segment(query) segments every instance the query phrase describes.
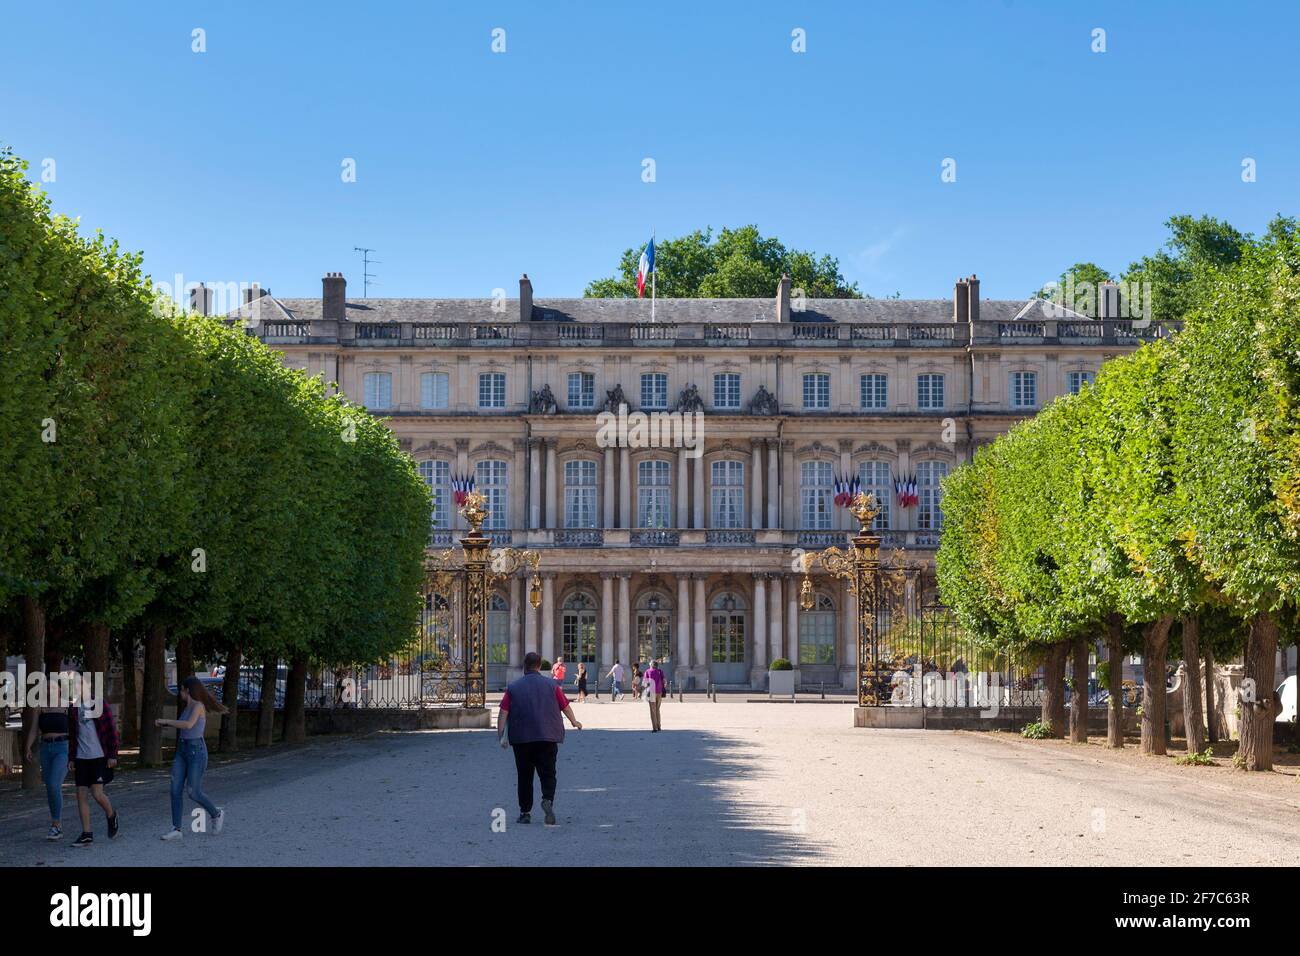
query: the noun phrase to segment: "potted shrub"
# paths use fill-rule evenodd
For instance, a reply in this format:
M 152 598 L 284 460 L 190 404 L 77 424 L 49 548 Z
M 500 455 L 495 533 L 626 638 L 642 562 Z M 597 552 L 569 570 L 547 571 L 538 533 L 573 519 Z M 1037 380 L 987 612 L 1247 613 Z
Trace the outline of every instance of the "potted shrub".
M 778 658 L 771 663 L 769 670 L 769 696 L 779 695 L 783 696 L 788 695 L 793 697 L 795 692 L 795 678 L 793 665 L 788 659 Z

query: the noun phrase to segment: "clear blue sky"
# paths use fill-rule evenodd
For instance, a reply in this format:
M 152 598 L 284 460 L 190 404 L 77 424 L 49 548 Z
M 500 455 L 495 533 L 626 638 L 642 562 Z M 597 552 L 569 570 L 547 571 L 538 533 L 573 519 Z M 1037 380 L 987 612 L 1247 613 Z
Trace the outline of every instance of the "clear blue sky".
M 147 2 L 7 3 L 0 19 L 0 138 L 33 164 L 54 158 L 53 206 L 141 251 L 154 278 L 263 283 L 280 296 L 318 295 L 323 272 L 342 270 L 360 295 L 358 245 L 377 248 L 378 296 L 487 296 L 529 272 L 539 297 L 579 295 L 588 280 L 612 272 L 623 248 L 700 227 L 756 223 L 788 244 L 838 256 L 845 274 L 870 294 L 946 298 L 956 276 L 977 272 L 989 297 L 1022 297 L 1078 259 L 1116 270 L 1164 241 L 1163 220 L 1175 212 L 1209 213 L 1256 232 L 1277 212 L 1297 213 L 1300 5 L 1289 2 L 1030 2 L 1023 0 L 911 3 L 633 3 Z M 1257 160 L 1258 182 L 1241 182 L 1244 157 Z M 343 158 L 357 160 L 357 182 L 340 181 Z M 957 161 L 957 182 L 939 181 L 944 158 Z M 491 30 L 506 30 L 506 53 L 491 53 Z M 206 30 L 207 53 L 190 52 L 194 28 Z M 645 156 L 657 162 L 657 182 L 640 181 Z M 791 52 L 794 28 L 806 30 L 807 53 Z M 1107 53 L 1090 51 L 1096 27 L 1105 28 Z

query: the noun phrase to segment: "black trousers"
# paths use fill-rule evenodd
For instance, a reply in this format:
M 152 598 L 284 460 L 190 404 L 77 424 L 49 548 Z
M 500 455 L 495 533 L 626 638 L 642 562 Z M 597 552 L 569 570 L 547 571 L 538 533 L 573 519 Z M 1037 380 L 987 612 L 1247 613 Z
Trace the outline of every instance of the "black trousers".
M 556 764 L 558 752 L 558 744 L 554 742 L 538 741 L 512 745 L 517 769 L 517 779 L 518 800 L 521 814 L 531 812 L 533 804 L 533 777 L 534 771 L 541 780 L 542 800 L 553 800 L 556 788 Z

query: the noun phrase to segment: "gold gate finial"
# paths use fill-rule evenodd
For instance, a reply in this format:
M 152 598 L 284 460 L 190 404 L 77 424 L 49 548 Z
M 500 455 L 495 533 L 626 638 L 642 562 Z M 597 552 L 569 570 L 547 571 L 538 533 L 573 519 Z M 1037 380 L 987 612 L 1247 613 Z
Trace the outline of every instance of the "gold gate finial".
M 485 495 L 479 491 L 468 492 L 460 509 L 461 514 L 470 526 L 472 535 L 477 536 L 481 535 L 481 526 L 489 515 L 485 507 L 486 499 Z
M 859 492 L 854 498 L 849 510 L 859 522 L 861 526 L 861 533 L 868 533 L 871 529 L 871 525 L 880 510 L 874 495 L 864 492 Z

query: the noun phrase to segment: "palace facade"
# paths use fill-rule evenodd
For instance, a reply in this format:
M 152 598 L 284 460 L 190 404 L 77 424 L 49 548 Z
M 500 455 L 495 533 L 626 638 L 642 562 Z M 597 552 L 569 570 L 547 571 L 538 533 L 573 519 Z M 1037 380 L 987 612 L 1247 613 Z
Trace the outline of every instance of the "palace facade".
M 977 448 L 1058 396 L 1083 388 L 1104 361 L 1165 330 L 1118 318 L 1103 294 L 1097 320 L 1038 301 L 982 301 L 975 276 L 956 282 L 952 300 L 804 300 L 785 278 L 772 299 L 676 299 L 650 300 L 536 299 L 525 275 L 517 299 L 349 299 L 342 274 L 325 275 L 320 299 L 279 299 L 254 286 L 231 318 L 283 353 L 286 364 L 335 381 L 346 395 L 386 419 L 434 492 L 430 547 L 447 547 L 465 528 L 453 502 L 453 482 L 470 476 L 491 510 L 486 527 L 497 543 L 542 552 L 543 604 L 532 610 L 524 577 L 513 578 L 491 599 L 490 687 L 518 673 L 525 649 L 586 663 L 594 681 L 615 662 L 666 658 L 673 677 L 687 686 L 765 686 L 767 666 L 779 656 L 793 661 L 803 687 L 855 685 L 854 600 L 841 582 L 820 574 L 812 609 L 800 607 L 796 552 L 844 544 L 856 524 L 835 498 L 845 480 L 877 494 L 882 551 L 901 549 L 912 561 L 931 566 L 943 524 L 941 480 Z M 702 433 L 677 446 L 604 447 L 600 413 L 624 406 L 640 412 L 701 412 Z M 195 304 L 207 312 L 212 290 L 198 289 Z M 912 496 L 896 494 L 898 480 L 914 482 Z M 907 597 L 918 606 L 930 593 Z

